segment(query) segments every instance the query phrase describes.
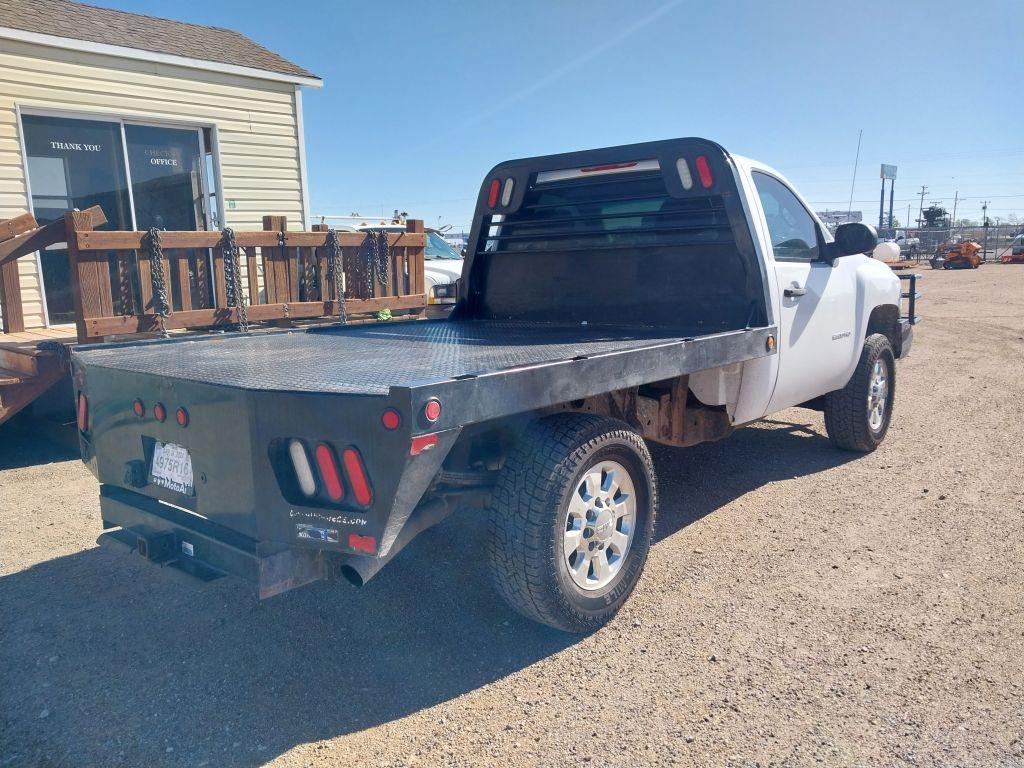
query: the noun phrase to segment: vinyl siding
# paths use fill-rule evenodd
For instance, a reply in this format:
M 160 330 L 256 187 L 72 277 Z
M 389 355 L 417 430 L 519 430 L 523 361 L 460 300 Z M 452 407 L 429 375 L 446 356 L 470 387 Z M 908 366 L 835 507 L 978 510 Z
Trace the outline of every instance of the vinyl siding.
M 9 218 L 29 210 L 16 107 L 27 113 L 37 110 L 59 110 L 97 117 L 130 118 L 217 127 L 223 205 L 226 224 L 238 230 L 260 229 L 263 215 L 287 215 L 290 229 L 304 228 L 294 86 L 290 84 L 73 51 L 0 38 L 0 219 Z M 37 327 L 45 324 L 36 259 L 26 256 L 19 263 L 26 327 Z

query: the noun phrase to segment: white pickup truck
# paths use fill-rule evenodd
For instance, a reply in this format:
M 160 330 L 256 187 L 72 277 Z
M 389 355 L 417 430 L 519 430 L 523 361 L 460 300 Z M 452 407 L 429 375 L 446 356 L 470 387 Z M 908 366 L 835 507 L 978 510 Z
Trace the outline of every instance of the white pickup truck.
M 72 355 L 83 459 L 99 479 L 103 522 L 109 534 L 154 560 L 204 574 L 234 574 L 254 582 L 262 598 L 336 574 L 363 585 L 416 535 L 455 511 L 485 510 L 491 516 L 489 554 L 498 591 L 520 613 L 566 631 L 591 631 L 616 613 L 640 578 L 652 540 L 659 496 L 647 440 L 685 449 L 794 405 L 822 409 L 830 441 L 843 450 L 873 451 L 886 436 L 893 410 L 897 359 L 909 354 L 915 313 L 901 318 L 901 282 L 887 266 L 867 256 L 877 244 L 873 229 L 857 222 L 838 227 L 834 239 L 780 173 L 704 139 L 689 138 L 502 162 L 488 173 L 479 194 L 456 307 L 448 319 L 181 338 L 79 349 Z

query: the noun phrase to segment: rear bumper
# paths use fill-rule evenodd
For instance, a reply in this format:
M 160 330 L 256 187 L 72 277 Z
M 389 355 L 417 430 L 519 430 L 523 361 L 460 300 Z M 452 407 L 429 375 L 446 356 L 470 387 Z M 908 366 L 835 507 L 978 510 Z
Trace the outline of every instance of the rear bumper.
M 101 543 L 105 538 L 114 540 L 138 552 L 155 563 L 174 566 L 205 579 L 232 574 L 254 584 L 261 600 L 329 576 L 329 565 L 324 552 L 292 548 L 278 544 L 268 545 L 199 516 L 139 494 L 104 484 L 99 495 L 104 529 L 120 528 L 100 536 Z

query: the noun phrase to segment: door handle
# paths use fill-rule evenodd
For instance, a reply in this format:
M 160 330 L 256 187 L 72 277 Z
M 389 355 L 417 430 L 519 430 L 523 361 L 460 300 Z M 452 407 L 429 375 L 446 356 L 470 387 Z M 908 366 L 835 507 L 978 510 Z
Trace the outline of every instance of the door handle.
M 799 297 L 806 294 L 806 288 L 800 286 L 795 281 L 791 286 L 784 289 L 784 297 Z

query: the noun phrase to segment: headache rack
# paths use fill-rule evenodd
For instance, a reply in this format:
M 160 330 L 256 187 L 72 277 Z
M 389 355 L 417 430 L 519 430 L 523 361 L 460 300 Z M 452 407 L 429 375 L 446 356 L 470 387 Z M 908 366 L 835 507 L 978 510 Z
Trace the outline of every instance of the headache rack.
M 732 243 L 731 225 L 721 195 L 708 195 L 692 198 L 671 197 L 660 170 L 589 178 L 576 178 L 551 182 L 533 181 L 519 209 L 507 215 L 491 217 L 481 252 L 557 253 L 613 249 L 642 249 Z

